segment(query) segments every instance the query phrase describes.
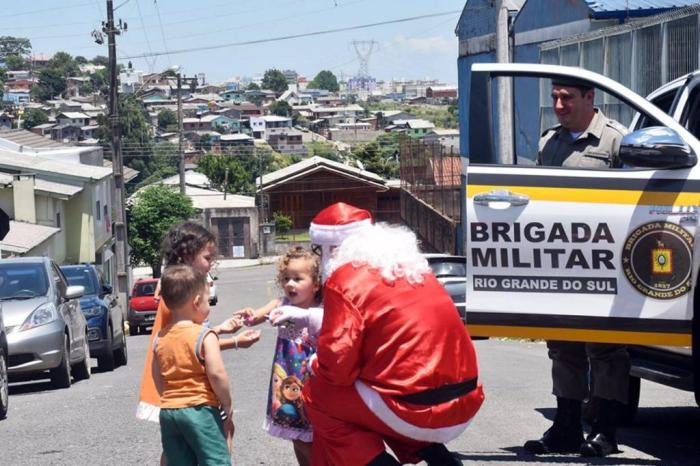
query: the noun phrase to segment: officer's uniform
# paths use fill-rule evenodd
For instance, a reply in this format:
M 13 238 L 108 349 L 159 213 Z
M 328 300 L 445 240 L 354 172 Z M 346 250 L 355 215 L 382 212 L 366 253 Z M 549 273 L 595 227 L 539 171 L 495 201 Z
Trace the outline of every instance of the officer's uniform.
M 548 341 L 549 356 L 552 361 L 553 394 L 557 397 L 583 401 L 589 394 L 589 366 L 593 383 L 591 396 L 620 402 L 626 405 L 628 394 L 629 356 L 625 346 L 608 344 L 554 341 Z M 574 168 L 617 168 L 621 166 L 618 156 L 620 143 L 627 131 L 625 127 L 616 121 L 608 118 L 598 109 L 588 127 L 575 141 L 568 130 L 559 124 L 543 132 L 539 145 L 538 164 L 545 166 L 560 166 Z

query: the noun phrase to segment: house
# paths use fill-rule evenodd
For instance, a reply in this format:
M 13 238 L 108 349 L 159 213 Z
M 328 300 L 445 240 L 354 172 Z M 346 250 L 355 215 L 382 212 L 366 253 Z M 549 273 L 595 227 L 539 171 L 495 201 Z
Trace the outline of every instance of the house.
M 86 126 L 90 124 L 90 117 L 84 113 L 78 112 L 65 111 L 56 115 L 56 121 L 58 125 L 73 125 L 79 127 Z
M 50 129 L 51 139 L 57 141 L 76 142 L 81 140 L 82 134 L 82 126 L 75 124 L 69 123 L 67 124 L 58 124 L 54 126 Z
M 273 115 L 267 115 L 269 116 L 254 117 L 250 117 L 250 128 L 255 138 L 268 140 L 271 135 L 277 135 L 286 132 L 292 128 L 292 118 Z
M 441 129 L 435 128 L 426 134 L 422 139 L 427 143 L 439 143 L 446 151 L 454 153 L 459 153 L 459 129 Z
M 35 155 L 25 155 L 0 149 L 0 208 L 6 212 L 15 223 L 21 223 L 0 242 L 3 257 L 10 255 L 49 254 L 59 263 L 94 263 L 100 267 L 108 280 L 115 277 L 112 247 L 114 243 L 112 231 L 112 171 L 105 167 L 59 161 Z
M 422 138 L 435 128 L 434 124 L 427 120 L 421 119 L 411 119 L 407 120 L 395 120 L 393 124 L 386 127 L 385 131 L 389 132 L 396 131 L 403 132 L 413 138 Z
M 51 131 L 50 131 L 55 125 L 56 127 L 56 123 L 45 123 L 33 127 L 30 131 L 40 136 L 46 136 L 50 137 L 51 135 Z
M 222 99 L 227 102 L 241 103 L 245 101 L 245 96 L 244 98 L 245 91 L 238 89 L 230 89 L 220 93 L 219 96 Z
M 87 83 L 91 83 L 91 77 L 76 76 L 74 77 L 66 77 L 66 88 L 64 94 L 66 98 L 72 98 L 81 95 L 80 91 Z
M 294 128 L 290 128 L 285 131 L 280 133 L 273 133 L 269 135 L 267 140 L 274 150 L 281 153 L 287 153 L 305 156 L 307 152 L 302 140 L 302 132 Z
M 217 244 L 219 256 L 223 258 L 250 258 L 257 257 L 260 249 L 258 245 L 258 209 L 255 204 L 255 197 L 221 192 L 211 188 L 211 184 L 204 174 L 188 170 L 185 175 L 185 193 L 192 201 L 193 206 L 197 212 L 194 220 L 202 224 L 218 238 Z M 179 174 L 157 182 L 179 190 Z M 138 196 L 143 187 L 130 197 L 130 202 L 138 202 Z
M 279 212 L 292 217 L 294 229 L 307 229 L 313 217 L 323 208 L 334 203 L 342 201 L 369 210 L 377 221 L 394 221 L 399 214 L 398 192 L 396 188 L 390 188 L 385 180 L 374 173 L 317 156 L 314 156 L 284 168 L 262 176 L 262 185 L 259 177 L 256 184 L 261 186 L 261 192 L 269 198 L 269 215 Z
M 247 102 L 243 102 L 239 104 L 225 104 L 221 105 L 221 109 L 216 112 L 237 120 L 242 120 L 254 117 L 261 116 L 263 113 L 261 108 L 252 103 Z
M 238 133 L 240 134 L 229 134 L 221 135 L 219 139 L 220 148 L 224 149 L 228 147 L 254 147 L 254 138 L 248 135 Z
M 458 95 L 458 88 L 455 86 L 431 86 L 426 89 L 426 97 L 437 101 L 440 100 L 456 100 Z
M 58 161 L 97 166 L 102 166 L 103 156 L 103 149 L 99 145 L 79 147 L 62 143 L 39 135 L 34 132 L 20 129 L 5 131 L 0 131 L 0 150 L 14 153 L 18 156 L 22 155 L 29 156 L 39 156 Z

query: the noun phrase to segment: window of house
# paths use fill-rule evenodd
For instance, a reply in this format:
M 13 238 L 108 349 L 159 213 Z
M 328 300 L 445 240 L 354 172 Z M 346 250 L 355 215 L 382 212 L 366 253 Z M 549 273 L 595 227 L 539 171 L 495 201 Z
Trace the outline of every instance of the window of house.
M 101 207 L 99 199 L 97 202 L 96 200 L 96 218 L 97 220 L 101 220 Z
M 61 228 L 61 216 L 60 212 L 57 212 L 56 215 L 56 226 L 57 228 Z

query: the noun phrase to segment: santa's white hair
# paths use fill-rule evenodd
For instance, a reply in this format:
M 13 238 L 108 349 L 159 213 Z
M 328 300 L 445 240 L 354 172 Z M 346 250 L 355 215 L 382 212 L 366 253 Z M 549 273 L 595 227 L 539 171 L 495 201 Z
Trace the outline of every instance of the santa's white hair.
M 378 269 L 385 280 L 392 282 L 400 278 L 405 278 L 408 282 L 413 284 L 422 282 L 425 274 L 432 272 L 426 260 L 421 254 L 415 234 L 405 227 L 378 223 L 367 227 L 345 239 L 334 251 L 322 271 L 324 281 L 336 270 L 345 264 L 352 263 L 354 267 L 366 265 L 373 269 Z

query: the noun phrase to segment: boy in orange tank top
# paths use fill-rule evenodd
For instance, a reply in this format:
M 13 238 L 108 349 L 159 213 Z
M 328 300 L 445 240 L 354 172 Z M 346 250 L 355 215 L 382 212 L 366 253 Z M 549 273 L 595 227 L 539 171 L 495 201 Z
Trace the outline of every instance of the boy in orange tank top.
M 205 274 L 187 265 L 175 265 L 165 269 L 161 282 L 161 297 L 172 313 L 171 323 L 160 331 L 154 340 L 153 377 L 161 400 L 160 421 L 162 446 L 169 466 L 186 466 L 231 465 L 230 452 L 226 439 L 228 433 L 233 433 L 232 402 L 228 378 L 222 359 L 217 335 L 210 329 L 201 325 L 209 316 L 209 290 Z M 223 421 L 219 406 L 224 414 Z

